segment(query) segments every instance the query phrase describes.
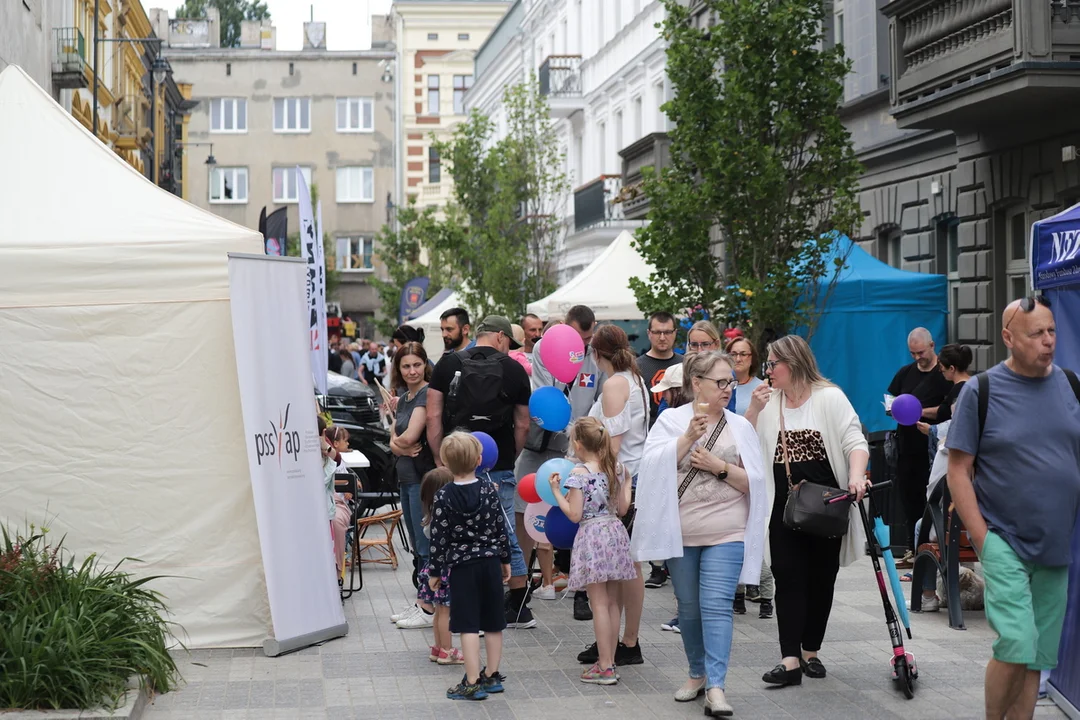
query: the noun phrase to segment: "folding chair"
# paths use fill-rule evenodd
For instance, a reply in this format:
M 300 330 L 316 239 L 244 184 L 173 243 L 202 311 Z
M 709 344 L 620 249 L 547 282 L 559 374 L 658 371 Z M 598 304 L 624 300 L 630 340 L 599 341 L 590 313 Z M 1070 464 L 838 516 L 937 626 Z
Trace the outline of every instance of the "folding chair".
M 932 492 L 927 504 L 917 543 L 917 550 L 912 572 L 911 595 L 911 609 L 915 612 L 921 611 L 923 582 L 926 572 L 938 573 L 945 581 L 950 628 L 966 631 L 960 597 L 959 572 L 961 563 L 979 562 L 978 557 L 967 533 L 964 529 L 958 512 L 953 508 L 947 480 L 943 478 Z M 930 543 L 930 527 L 935 530 L 938 540 Z

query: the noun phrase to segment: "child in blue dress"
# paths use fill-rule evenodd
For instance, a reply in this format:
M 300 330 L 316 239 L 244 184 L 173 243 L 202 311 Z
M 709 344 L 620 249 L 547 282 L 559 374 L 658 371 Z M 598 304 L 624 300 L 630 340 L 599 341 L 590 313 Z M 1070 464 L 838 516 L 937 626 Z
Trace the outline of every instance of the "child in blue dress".
M 617 683 L 614 658 L 620 626 L 619 592 L 621 582 L 637 579 L 637 571 L 631 557 L 628 533 L 619 518 L 627 512 L 631 503 L 632 480 L 617 461 L 610 434 L 598 418 L 584 417 L 573 425 L 570 436 L 574 456 L 581 461 L 564 481 L 569 493 L 563 497 L 560 487 L 564 480 L 555 472 L 549 480 L 560 508 L 572 522 L 581 523 L 574 542 L 568 587 L 570 591 L 586 589 L 591 607 L 599 660 L 581 674 L 581 682 L 611 686 Z

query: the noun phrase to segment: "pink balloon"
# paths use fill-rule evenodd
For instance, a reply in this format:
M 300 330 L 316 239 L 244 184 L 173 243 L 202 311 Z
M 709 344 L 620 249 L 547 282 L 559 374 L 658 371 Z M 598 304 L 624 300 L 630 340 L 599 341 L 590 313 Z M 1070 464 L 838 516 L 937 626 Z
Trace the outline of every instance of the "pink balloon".
M 543 364 L 556 380 L 563 383 L 570 383 L 575 380 L 585 357 L 585 347 L 580 335 L 570 325 L 559 325 L 551 327 L 543 336 L 539 350 Z
M 546 516 L 552 506 L 544 502 L 530 503 L 527 507 L 524 519 L 524 524 L 527 534 L 534 540 L 539 543 L 549 543 L 545 530 Z

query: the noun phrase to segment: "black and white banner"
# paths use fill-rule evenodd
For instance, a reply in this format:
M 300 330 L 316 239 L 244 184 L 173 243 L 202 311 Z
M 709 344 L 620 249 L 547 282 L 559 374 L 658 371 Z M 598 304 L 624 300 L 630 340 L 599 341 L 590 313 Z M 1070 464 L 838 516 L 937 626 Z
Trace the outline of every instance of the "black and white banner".
M 311 195 L 300 168 L 296 167 L 296 171 L 299 199 L 299 212 L 301 255 L 307 262 L 307 280 L 306 303 L 308 314 L 308 323 L 311 369 L 316 389 L 320 395 L 327 395 L 327 384 L 329 341 L 327 333 L 326 304 L 326 272 L 321 230 L 321 216 L 317 224 L 311 203 Z

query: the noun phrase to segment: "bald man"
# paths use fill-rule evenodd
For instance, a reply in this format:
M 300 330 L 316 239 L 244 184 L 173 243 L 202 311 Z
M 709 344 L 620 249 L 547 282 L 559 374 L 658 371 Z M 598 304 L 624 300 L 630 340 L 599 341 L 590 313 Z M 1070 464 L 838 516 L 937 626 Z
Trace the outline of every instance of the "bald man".
M 1047 300 L 1039 296 L 1009 303 L 1002 317 L 1002 337 L 1011 357 L 967 382 L 958 400 L 946 441 L 949 450 L 948 483 L 952 498 L 982 562 L 985 580 L 985 607 L 989 624 L 998 636 L 985 674 L 985 718 L 1032 718 L 1036 703 L 1041 671 L 1055 668 L 1066 605 L 1072 531 L 1080 511 L 1080 384 L 1074 375 L 1053 365 L 1056 338 L 1054 319 Z M 985 425 L 980 430 L 979 395 L 987 390 Z
M 926 328 L 918 327 L 911 331 L 907 339 L 908 350 L 913 362 L 903 367 L 897 372 L 887 391 L 894 397 L 904 394 L 914 395 L 923 406 L 923 421 L 934 420 L 937 411 L 952 387 L 940 370 L 932 336 Z M 897 489 L 911 530 L 924 513 L 930 468 L 928 437 L 922 434 L 915 425 L 897 427 Z M 904 534 L 909 548 L 897 563 L 898 567 L 911 567 L 913 562 L 913 531 Z

